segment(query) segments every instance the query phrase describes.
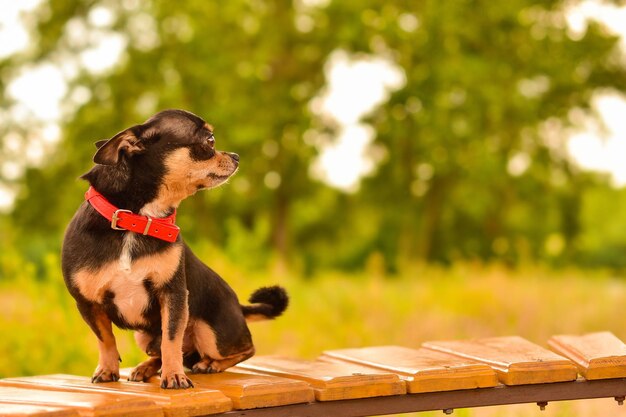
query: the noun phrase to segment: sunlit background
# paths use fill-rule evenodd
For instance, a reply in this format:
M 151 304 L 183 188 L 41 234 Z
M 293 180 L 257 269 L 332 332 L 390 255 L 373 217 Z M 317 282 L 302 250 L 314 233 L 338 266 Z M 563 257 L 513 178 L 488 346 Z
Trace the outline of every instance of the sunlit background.
M 140 0 L 0 0 L 0 329 L 1 339 L 0 376 L 54 372 L 88 373 L 96 360 L 95 344 L 63 287 L 58 263 L 63 230 L 82 199 L 86 184 L 77 178 L 90 167 L 95 143 L 166 108 L 183 108 L 198 114 L 216 127 L 217 147 L 241 155 L 241 170 L 225 187 L 191 197 L 179 210 L 179 222 L 187 242 L 245 298 L 256 286 L 279 282 L 293 294 L 290 312 L 275 323 L 257 325 L 255 332 L 259 352 L 315 357 L 323 349 L 380 344 L 418 345 L 428 339 L 518 334 L 541 343 L 552 334 L 607 330 L 626 338 L 621 318 L 626 296 L 626 7 L 623 2 L 586 0 L 493 2 L 487 1 L 419 2 L 371 0 L 348 2 L 325 0 L 234 0 L 229 2 Z M 130 335 L 118 336 L 129 361 L 141 360 Z M 301 317 L 315 317 L 325 336 L 302 326 Z M 572 415 L 581 411 L 574 405 L 565 405 L 554 414 Z M 77 341 L 57 346 L 65 338 Z
M 141 10 L 141 1 L 97 2 L 82 19 L 76 18 L 68 22 L 64 32 L 67 44 L 80 53 L 62 54 L 40 62 L 25 62 L 13 71 L 4 80 L 5 95 L 12 103 L 2 111 L 2 120 L 28 126 L 34 119 L 40 128 L 24 138 L 19 131 L 5 131 L 3 140 L 2 179 L 0 186 L 0 210 L 9 211 L 18 189 L 10 183 L 19 180 L 28 166 L 41 166 L 50 152 L 54 152 L 61 137 L 61 124 L 91 98 L 92 92 L 85 88 L 74 88 L 70 93 L 68 85 L 74 83 L 82 70 L 97 76 L 106 76 L 123 62 L 126 48 L 131 44 L 140 49 L 150 50 L 159 47 L 159 36 L 154 18 Z M 390 57 L 371 54 L 354 54 L 339 48 L 326 58 L 324 69 L 325 85 L 310 102 L 312 113 L 337 127 L 334 140 L 321 148 L 311 167 L 311 176 L 348 193 L 356 191 L 362 177 L 372 173 L 379 161 L 367 152 L 376 133 L 362 119 L 387 101 L 391 93 L 406 86 L 405 73 Z M 626 185 L 626 163 L 622 160 L 626 152 L 626 120 L 626 99 L 619 91 L 597 91 L 589 104 L 595 117 L 573 114 L 571 118 L 581 119 L 571 128 L 546 134 L 561 136 L 572 160 L 583 169 L 611 174 L 612 185 L 619 187 Z M 626 53 L 626 8 L 605 1 L 566 2 L 563 10 L 566 35 L 575 40 L 584 37 L 589 22 L 600 22 L 607 32 L 620 38 L 620 53 Z M 12 1 L 2 0 L 0 22 L 0 60 L 26 53 L 36 40 L 32 32 L 33 10 L 46 9 L 45 0 Z M 548 78 L 540 76 L 534 79 L 520 80 L 518 87 L 522 94 L 530 97 L 541 94 L 550 87 Z M 397 25 L 402 30 L 410 33 L 418 29 L 420 22 L 418 15 L 405 13 L 398 17 Z M 127 32 L 114 29 L 119 7 L 134 14 Z M 531 161 L 526 156 L 511 159 L 509 173 L 520 175 Z M 294 25 L 303 32 L 309 31 L 314 23 L 303 13 L 295 18 Z M 328 1 L 302 0 L 301 7 L 325 7 Z M 547 130 L 559 129 L 554 125 Z

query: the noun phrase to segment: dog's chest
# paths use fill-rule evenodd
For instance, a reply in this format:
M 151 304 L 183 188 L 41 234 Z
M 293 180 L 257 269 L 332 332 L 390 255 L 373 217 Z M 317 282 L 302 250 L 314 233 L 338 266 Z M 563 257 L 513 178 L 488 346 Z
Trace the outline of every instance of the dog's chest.
M 133 258 L 131 254 L 133 234 L 130 239 L 126 239 L 119 258 L 96 269 L 82 269 L 73 275 L 73 283 L 87 300 L 100 304 L 113 304 L 116 308 L 119 315 L 127 323 L 131 325 L 145 325 L 144 313 L 150 304 L 151 296 L 149 290 L 157 290 L 172 278 L 180 264 L 182 248 L 180 245 L 174 245 L 163 251 L 154 254 Z

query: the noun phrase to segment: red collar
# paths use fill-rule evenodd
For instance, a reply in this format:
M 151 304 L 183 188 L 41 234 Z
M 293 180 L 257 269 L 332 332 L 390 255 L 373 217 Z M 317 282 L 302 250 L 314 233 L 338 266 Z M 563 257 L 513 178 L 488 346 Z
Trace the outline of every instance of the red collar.
M 163 218 L 157 218 L 135 214 L 128 210 L 120 209 L 112 204 L 101 194 L 91 186 L 86 193 L 85 198 L 91 205 L 96 210 L 104 217 L 111 222 L 111 228 L 115 230 L 126 230 L 154 237 L 169 242 L 175 242 L 180 231 L 179 227 L 175 225 L 176 211 L 171 215 Z

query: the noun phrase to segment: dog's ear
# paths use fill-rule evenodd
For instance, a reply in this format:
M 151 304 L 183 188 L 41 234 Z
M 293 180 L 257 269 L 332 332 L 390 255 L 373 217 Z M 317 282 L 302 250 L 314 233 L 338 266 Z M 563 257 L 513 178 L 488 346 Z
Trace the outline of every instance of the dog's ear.
M 115 165 L 119 163 L 122 154 L 131 155 L 140 153 L 145 150 L 144 146 L 136 136 L 134 128 L 129 128 L 117 134 L 107 141 L 100 141 L 96 143 L 98 149 L 93 159 L 95 163 L 103 165 Z
M 98 150 L 99 149 L 107 142 L 109 141 L 107 140 L 102 140 L 95 142 L 95 146 Z

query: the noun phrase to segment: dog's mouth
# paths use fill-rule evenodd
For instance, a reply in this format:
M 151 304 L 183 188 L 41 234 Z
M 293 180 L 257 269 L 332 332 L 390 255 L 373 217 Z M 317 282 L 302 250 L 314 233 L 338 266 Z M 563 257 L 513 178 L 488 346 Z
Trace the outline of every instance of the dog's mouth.
M 214 188 L 224 184 L 237 170 L 237 167 L 233 172 L 228 174 L 218 174 L 213 172 L 206 174 L 205 179 L 196 185 L 196 191 L 201 190 Z
M 221 175 L 213 173 L 209 173 L 208 175 L 207 173 L 207 178 L 216 181 L 222 181 L 228 179 L 232 174 L 225 175 Z

